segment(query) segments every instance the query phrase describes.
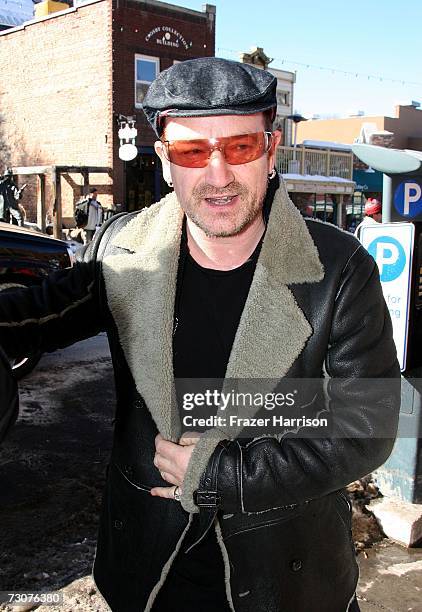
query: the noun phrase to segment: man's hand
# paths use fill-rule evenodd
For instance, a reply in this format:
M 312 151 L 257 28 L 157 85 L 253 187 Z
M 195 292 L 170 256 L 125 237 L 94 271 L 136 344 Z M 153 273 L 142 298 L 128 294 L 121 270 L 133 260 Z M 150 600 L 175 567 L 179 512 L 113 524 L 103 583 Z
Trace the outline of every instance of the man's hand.
M 154 459 L 154 464 L 160 472 L 163 479 L 172 484 L 181 487 L 183 482 L 189 461 L 194 448 L 199 438 L 199 434 L 193 433 L 189 433 L 182 436 L 178 444 L 165 440 L 159 433 L 155 439 L 156 453 Z M 171 487 L 156 487 L 151 489 L 151 495 L 174 499 L 174 486 Z

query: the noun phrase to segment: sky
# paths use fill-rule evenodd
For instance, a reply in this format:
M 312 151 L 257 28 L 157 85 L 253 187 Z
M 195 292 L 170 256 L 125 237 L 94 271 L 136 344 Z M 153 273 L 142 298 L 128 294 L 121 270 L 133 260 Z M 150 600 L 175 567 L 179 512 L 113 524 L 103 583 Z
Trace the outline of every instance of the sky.
M 267 56 L 274 58 L 270 66 L 297 73 L 294 97 L 294 110 L 310 117 L 316 114 L 324 116 L 342 116 L 361 110 L 367 115 L 382 115 L 393 116 L 396 103 L 410 103 L 413 99 L 422 103 L 422 2 L 418 0 L 331 0 L 295 0 L 207 0 L 216 6 L 216 56 L 237 60 L 240 52 L 247 52 L 254 46 L 262 47 Z M 205 3 L 201 0 L 178 0 L 171 3 L 200 11 Z M 353 73 L 344 76 L 341 71 Z

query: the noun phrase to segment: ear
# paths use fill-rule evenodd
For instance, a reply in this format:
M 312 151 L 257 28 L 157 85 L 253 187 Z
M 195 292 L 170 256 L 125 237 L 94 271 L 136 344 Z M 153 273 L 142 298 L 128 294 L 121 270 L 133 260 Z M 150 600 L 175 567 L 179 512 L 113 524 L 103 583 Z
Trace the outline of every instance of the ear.
M 281 140 L 282 136 L 282 132 L 279 130 L 275 130 L 273 133 L 273 137 L 272 144 L 270 150 L 268 154 L 268 173 L 272 173 L 271 172 L 275 166 L 276 158 L 276 152 Z
M 158 140 L 154 144 L 154 148 L 156 153 L 160 159 L 162 164 L 163 176 L 164 180 L 170 185 L 172 184 L 171 169 L 171 165 L 169 161 L 166 157 L 164 151 L 164 147 L 162 142 Z

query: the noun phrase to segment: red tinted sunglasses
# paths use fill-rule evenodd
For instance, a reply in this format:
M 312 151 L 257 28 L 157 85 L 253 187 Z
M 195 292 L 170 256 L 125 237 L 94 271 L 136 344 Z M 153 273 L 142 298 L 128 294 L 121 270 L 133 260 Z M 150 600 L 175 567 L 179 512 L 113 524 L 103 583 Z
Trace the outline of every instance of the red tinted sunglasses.
M 253 161 L 259 158 L 270 150 L 273 140 L 273 133 L 266 131 L 248 134 L 243 134 L 219 138 L 163 141 L 163 147 L 165 156 L 170 162 L 179 166 L 194 168 L 201 168 L 206 167 L 213 151 L 217 150 L 221 152 L 228 164 L 233 165 L 245 164 Z

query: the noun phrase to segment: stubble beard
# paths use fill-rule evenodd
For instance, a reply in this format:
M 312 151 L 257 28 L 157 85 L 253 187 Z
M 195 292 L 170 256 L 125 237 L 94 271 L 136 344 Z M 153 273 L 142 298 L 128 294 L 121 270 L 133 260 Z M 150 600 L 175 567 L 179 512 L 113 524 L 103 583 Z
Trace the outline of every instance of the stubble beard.
M 204 232 L 207 237 L 227 237 L 234 236 L 240 233 L 251 224 L 262 211 L 263 204 L 265 193 L 259 195 L 257 191 L 252 193 L 246 186 L 234 180 L 226 189 L 218 189 L 210 185 L 205 184 L 197 186 L 193 190 L 189 201 L 185 203 L 184 209 L 186 214 L 194 224 Z M 201 203 L 204 198 L 221 197 L 237 194 L 242 204 L 232 219 L 231 227 L 227 227 L 227 220 L 232 218 L 226 214 L 222 215 L 220 222 L 221 227 L 219 227 L 218 217 L 211 223 L 206 219 L 206 215 L 201 214 Z

